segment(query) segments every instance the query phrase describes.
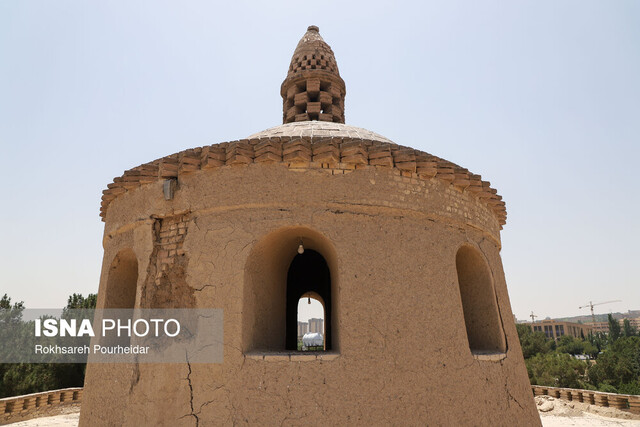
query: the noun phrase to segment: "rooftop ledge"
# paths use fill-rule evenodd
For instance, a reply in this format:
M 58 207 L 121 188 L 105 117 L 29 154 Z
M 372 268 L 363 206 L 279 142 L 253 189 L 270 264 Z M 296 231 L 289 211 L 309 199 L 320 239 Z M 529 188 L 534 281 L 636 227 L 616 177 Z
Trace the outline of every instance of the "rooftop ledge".
M 474 359 L 482 361 L 492 361 L 496 362 L 505 359 L 507 355 L 506 352 L 472 352 Z
M 319 361 L 325 361 L 334 360 L 340 357 L 340 354 L 336 352 L 297 352 L 299 351 L 282 352 L 272 351 L 274 352 L 264 351 L 253 352 L 245 353 L 245 359 L 272 361 L 287 361 L 296 362 Z

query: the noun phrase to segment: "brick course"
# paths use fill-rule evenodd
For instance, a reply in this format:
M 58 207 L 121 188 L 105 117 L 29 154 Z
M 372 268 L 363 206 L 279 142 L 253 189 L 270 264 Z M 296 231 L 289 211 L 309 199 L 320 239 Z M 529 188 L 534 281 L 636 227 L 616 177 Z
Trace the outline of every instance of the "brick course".
M 427 153 L 407 147 L 378 141 L 336 137 L 297 137 L 282 136 L 276 137 L 244 139 L 188 150 L 162 158 L 126 171 L 123 176 L 115 179 L 103 192 L 100 214 L 104 221 L 110 203 L 117 197 L 141 186 L 161 179 L 181 177 L 199 170 L 267 162 L 285 163 L 291 170 L 323 169 L 332 174 L 342 174 L 364 168 L 375 167 L 392 168 L 400 172 L 401 177 L 425 181 L 434 178 L 445 183 L 457 192 L 471 194 L 489 207 L 502 227 L 506 222 L 506 206 L 500 195 L 481 177 L 453 163 Z M 453 204 L 449 209 L 456 209 Z

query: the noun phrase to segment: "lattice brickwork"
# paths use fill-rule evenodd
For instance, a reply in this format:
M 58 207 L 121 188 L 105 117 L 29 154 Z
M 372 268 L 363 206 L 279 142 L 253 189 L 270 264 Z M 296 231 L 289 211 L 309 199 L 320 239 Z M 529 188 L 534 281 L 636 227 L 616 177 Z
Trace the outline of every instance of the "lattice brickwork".
M 330 47 L 321 37 L 317 26 L 310 26 L 305 34 L 298 44 L 291 61 L 287 77 L 282 85 L 281 92 L 283 99 L 283 123 L 314 120 L 344 123 L 344 101 L 346 93 L 344 81 L 340 77 L 334 54 Z
M 316 78 L 310 78 L 288 87 L 283 107 L 284 115 L 283 123 L 288 123 L 296 121 L 304 121 L 315 120 L 344 123 L 344 94 L 339 84 L 334 83 Z

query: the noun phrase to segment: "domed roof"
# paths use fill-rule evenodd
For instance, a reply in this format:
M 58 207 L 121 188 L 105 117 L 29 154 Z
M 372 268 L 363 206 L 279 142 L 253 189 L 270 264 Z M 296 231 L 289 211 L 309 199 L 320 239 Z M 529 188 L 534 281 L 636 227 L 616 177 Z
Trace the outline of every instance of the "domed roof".
M 283 124 L 258 132 L 245 139 L 186 150 L 131 169 L 115 179 L 102 193 L 101 216 L 104 221 L 110 203 L 118 197 L 141 186 L 165 179 L 177 179 L 194 172 L 220 167 L 267 163 L 281 163 L 297 169 L 332 168 L 346 168 L 350 171 L 366 168 L 392 168 L 405 179 L 437 180 L 477 199 L 492 211 L 500 227 L 506 223 L 506 208 L 501 196 L 482 178 L 455 164 L 425 152 L 396 144 L 387 138 L 369 130 L 344 124 L 344 102 L 346 91 L 344 82 L 340 76 L 332 50 L 319 34 L 317 26 L 310 26 L 295 50 L 287 76 L 280 89 L 283 100 Z
M 303 122 L 293 122 L 273 127 L 249 136 L 248 139 L 259 139 L 277 137 L 312 137 L 316 138 L 331 137 L 349 138 L 374 141 L 388 143 L 394 143 L 387 138 L 369 130 L 340 123 L 336 123 L 321 121 L 305 121 Z

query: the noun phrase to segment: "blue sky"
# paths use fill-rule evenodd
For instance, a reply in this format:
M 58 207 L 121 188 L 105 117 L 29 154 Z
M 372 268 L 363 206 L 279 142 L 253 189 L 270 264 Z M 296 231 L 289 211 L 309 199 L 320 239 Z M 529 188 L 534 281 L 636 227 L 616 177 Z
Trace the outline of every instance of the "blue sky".
M 507 202 L 508 221 L 503 233 L 503 260 L 514 314 L 524 319 L 532 310 L 541 317 L 586 314 L 578 305 L 619 298 L 624 302 L 602 306 L 600 312 L 640 309 L 640 225 L 640 191 L 636 182 L 640 148 L 640 3 L 636 1 L 392 2 L 225 2 L 113 1 L 107 2 L 6 0 L 0 3 L 0 131 L 2 195 L 0 205 L 0 290 L 31 308 L 63 306 L 71 292 L 96 292 L 101 268 L 103 224 L 98 215 L 101 191 L 124 170 L 183 149 L 240 138 L 281 123 L 280 87 L 295 46 L 308 25 L 314 24 L 333 49 L 347 87 L 346 123 L 379 132 L 400 144 L 417 148 L 458 163 L 492 182 Z

